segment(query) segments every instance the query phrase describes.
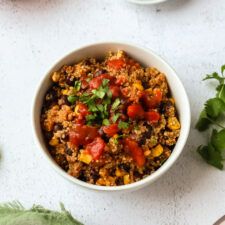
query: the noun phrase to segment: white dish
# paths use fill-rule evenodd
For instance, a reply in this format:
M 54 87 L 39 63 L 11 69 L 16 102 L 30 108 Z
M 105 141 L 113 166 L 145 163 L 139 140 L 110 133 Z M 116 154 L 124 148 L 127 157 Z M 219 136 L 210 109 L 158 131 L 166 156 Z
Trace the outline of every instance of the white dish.
M 104 43 L 99 43 L 86 46 L 73 51 L 55 63 L 47 73 L 43 77 L 36 92 L 33 107 L 33 118 L 34 136 L 39 147 L 50 165 L 62 176 L 74 183 L 93 190 L 108 191 L 122 191 L 135 190 L 145 186 L 153 182 L 163 175 L 175 162 L 181 153 L 188 137 L 191 119 L 189 101 L 187 95 L 183 86 L 175 71 L 161 58 L 150 50 L 131 44 L 125 43 L 108 42 Z M 132 57 L 143 64 L 145 66 L 153 66 L 165 74 L 173 96 L 176 102 L 176 107 L 178 112 L 181 125 L 181 132 L 177 142 L 171 155 L 165 163 L 155 172 L 151 175 L 137 182 L 131 184 L 113 187 L 99 186 L 86 183 L 71 176 L 61 169 L 51 157 L 45 144 L 40 125 L 40 115 L 44 96 L 51 83 L 50 75 L 51 77 L 52 72 L 56 71 L 65 64 L 72 64 L 86 57 L 91 57 L 102 58 L 109 50 L 116 51 L 120 49 L 125 51 Z
M 168 0 L 127 0 L 127 1 L 137 4 L 146 5 L 150 4 L 154 4 L 161 3 L 166 1 Z

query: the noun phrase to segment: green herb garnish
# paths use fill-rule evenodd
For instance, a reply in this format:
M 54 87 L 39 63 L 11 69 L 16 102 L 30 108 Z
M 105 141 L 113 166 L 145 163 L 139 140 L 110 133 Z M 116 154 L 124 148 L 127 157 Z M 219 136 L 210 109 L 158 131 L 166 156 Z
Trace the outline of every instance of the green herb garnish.
M 108 119 L 103 119 L 102 123 L 105 127 L 106 126 L 110 125 L 110 123 Z
M 79 91 L 81 87 L 81 82 L 79 81 L 75 81 L 74 86 L 75 91 Z
M 75 104 L 73 103 L 78 100 L 78 97 L 76 96 L 71 95 L 67 97 L 67 99 L 71 104 Z
M 120 104 L 120 99 L 118 98 L 116 98 L 111 107 L 111 108 L 114 112 L 118 107 Z
M 213 129 L 210 140 L 206 146 L 199 146 L 197 150 L 198 152 L 207 163 L 212 165 L 219 169 L 223 169 L 222 161 L 224 160 L 223 156 L 225 152 L 225 127 L 218 123 L 218 121 L 225 112 L 225 76 L 224 78 L 225 64 L 221 68 L 221 75 L 215 72 L 211 75 L 207 75 L 203 80 L 216 79 L 219 83 L 216 89 L 216 97 L 210 99 L 206 101 L 205 106 L 200 115 L 197 123 L 196 127 L 199 131 L 203 131 L 209 128 L 210 125 L 215 125 L 223 129 L 219 131 Z
M 115 113 L 112 118 L 113 123 L 115 123 L 119 117 L 120 117 L 121 113 Z
M 118 125 L 118 128 L 121 129 L 127 129 L 129 127 L 129 123 L 127 122 L 120 121 Z

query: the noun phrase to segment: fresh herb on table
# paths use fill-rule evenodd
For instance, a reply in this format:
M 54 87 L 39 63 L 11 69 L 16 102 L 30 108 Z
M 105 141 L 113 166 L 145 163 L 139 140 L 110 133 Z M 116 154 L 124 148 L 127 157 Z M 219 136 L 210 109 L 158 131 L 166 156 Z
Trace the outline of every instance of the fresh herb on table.
M 71 214 L 67 211 L 63 205 L 63 204 L 59 205 L 61 206 L 61 212 L 53 211 L 46 209 L 41 206 L 37 205 L 34 205 L 31 209 L 27 210 L 18 202 L 16 201 L 12 202 L 13 203 L 0 204 L 0 225 L 6 225 L 4 224 L 11 225 L 38 225 L 36 224 L 43 225 L 53 225 L 51 224 L 58 225 L 81 225 L 83 224 L 73 218 Z
M 207 163 L 219 169 L 223 169 L 223 164 L 225 152 L 225 127 L 220 124 L 219 121 L 224 114 L 225 110 L 225 79 L 224 75 L 225 71 L 225 64 L 221 68 L 221 75 L 215 72 L 211 75 L 207 75 L 203 80 L 213 79 L 219 82 L 218 86 L 216 88 L 216 96 L 206 101 L 206 102 L 197 122 L 196 127 L 199 131 L 204 131 L 208 129 L 210 125 L 214 125 L 220 128 L 220 130 L 213 129 L 212 132 L 211 137 L 207 145 L 204 146 L 200 145 L 197 149 L 198 152 Z

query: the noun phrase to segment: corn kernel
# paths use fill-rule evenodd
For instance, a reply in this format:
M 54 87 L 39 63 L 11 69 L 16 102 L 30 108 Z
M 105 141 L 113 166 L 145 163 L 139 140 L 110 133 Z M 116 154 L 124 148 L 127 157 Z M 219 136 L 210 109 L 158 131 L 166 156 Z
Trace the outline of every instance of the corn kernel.
M 134 87 L 141 91 L 145 90 L 144 89 L 141 83 L 142 82 L 135 82 L 133 85 Z
M 81 152 L 81 153 L 78 158 L 78 160 L 87 164 L 89 164 L 92 160 L 92 156 L 91 155 L 87 153 Z
M 152 153 L 153 157 L 157 157 L 160 156 L 163 152 L 163 148 L 159 143 L 152 151 Z
M 76 116 L 80 115 L 79 114 L 79 104 L 77 104 L 74 110 Z
M 58 145 L 59 143 L 58 139 L 57 138 L 53 138 L 49 141 L 49 145 L 54 146 Z
M 172 130 L 176 130 L 180 129 L 180 124 L 176 117 L 169 117 L 168 119 L 168 123 L 167 127 Z
M 130 175 L 128 174 L 124 176 L 123 179 L 125 185 L 130 183 Z
M 146 150 L 144 153 L 145 156 L 149 156 L 151 153 L 151 151 L 150 150 Z
M 67 89 L 63 89 L 62 92 L 63 95 L 68 95 L 68 90 Z
M 99 178 L 96 182 L 97 185 L 106 185 L 106 183 L 104 179 L 103 178 Z
M 124 174 L 122 170 L 121 172 L 121 170 L 117 168 L 115 174 L 117 177 L 122 177 Z
M 58 72 L 54 72 L 52 76 L 52 81 L 54 82 L 58 82 L 60 78 L 60 74 Z

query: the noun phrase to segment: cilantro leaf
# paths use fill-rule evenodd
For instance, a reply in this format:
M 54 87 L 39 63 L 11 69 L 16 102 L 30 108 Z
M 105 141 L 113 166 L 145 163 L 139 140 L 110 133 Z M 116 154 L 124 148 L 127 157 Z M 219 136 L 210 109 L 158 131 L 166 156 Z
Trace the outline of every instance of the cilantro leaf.
M 225 103 L 219 98 L 211 98 L 213 99 L 209 99 L 205 104 L 205 108 L 207 115 L 208 115 L 213 118 L 215 119 L 216 118 L 220 116 L 225 110 Z
M 225 151 L 225 129 L 223 129 L 218 132 L 218 131 L 214 129 L 212 133 L 211 140 L 212 145 L 214 146 L 216 150 L 221 151 L 219 152 Z
M 127 129 L 129 127 L 129 123 L 121 121 L 120 121 L 118 125 L 118 128 L 121 129 Z
M 223 168 L 222 160 L 223 160 L 221 153 L 216 150 L 210 143 L 208 146 L 199 146 L 197 150 L 197 151 L 207 163 L 217 168 L 222 170 Z
M 213 73 L 209 75 L 205 75 L 207 76 L 202 80 L 204 81 L 210 79 L 214 79 L 218 80 L 220 84 L 222 84 L 225 78 L 220 76 L 218 76 L 220 75 L 216 72 Z
M 121 114 L 121 113 L 117 113 L 113 115 L 112 120 L 114 124 L 120 116 Z
M 223 84 L 221 84 L 216 88 L 217 92 L 216 97 L 220 98 L 225 104 L 225 85 Z
M 116 98 L 111 107 L 111 108 L 114 112 L 118 107 L 120 104 L 120 99 L 118 98 Z
M 110 123 L 108 119 L 103 119 L 102 123 L 105 127 L 106 126 L 110 125 Z
M 77 96 L 69 95 L 67 98 L 68 101 L 72 104 L 76 103 L 75 102 L 76 100 L 77 102 L 78 98 Z
M 208 128 L 211 123 L 210 119 L 209 121 L 206 111 L 205 112 L 205 108 L 200 114 L 198 121 L 196 124 L 195 128 L 199 130 L 200 131 L 204 131 L 204 130 L 208 129 Z
M 74 85 L 74 89 L 77 91 L 79 91 L 81 87 L 81 82 L 79 81 L 75 81 Z
M 221 66 L 221 74 L 223 75 L 225 70 L 225 64 Z

